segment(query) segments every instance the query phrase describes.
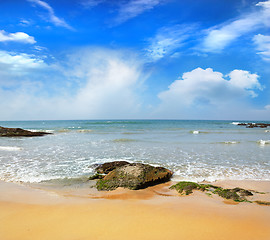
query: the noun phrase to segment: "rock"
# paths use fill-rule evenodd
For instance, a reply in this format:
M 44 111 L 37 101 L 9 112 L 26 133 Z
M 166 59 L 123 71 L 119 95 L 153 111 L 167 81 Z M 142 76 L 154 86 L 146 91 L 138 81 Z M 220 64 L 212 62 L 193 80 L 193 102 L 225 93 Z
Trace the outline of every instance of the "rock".
M 125 161 L 115 161 L 113 162 L 108 162 L 98 166 L 96 169 L 97 173 L 102 174 L 107 174 L 111 171 L 118 167 L 119 167 L 129 164 L 129 162 Z
M 43 136 L 52 133 L 42 132 L 33 132 L 19 128 L 8 128 L 0 127 L 0 137 L 28 137 L 39 136 Z
M 97 173 L 93 175 L 88 178 L 88 180 L 89 180 L 101 179 L 105 176 L 98 173 Z
M 98 180 L 96 186 L 98 190 L 113 190 L 119 187 L 127 188 L 133 190 L 141 189 L 161 183 L 169 181 L 173 173 L 169 170 L 165 168 L 161 167 L 154 167 L 146 164 L 138 163 L 128 163 L 116 168 L 110 172 L 102 179 Z
M 257 127 L 262 128 L 266 128 L 270 126 L 270 124 L 264 123 L 239 123 L 236 125 L 241 126 L 246 126 L 246 128 L 255 128 Z
M 237 193 L 242 197 L 249 196 L 253 196 L 252 192 L 241 188 L 235 188 L 231 190 Z

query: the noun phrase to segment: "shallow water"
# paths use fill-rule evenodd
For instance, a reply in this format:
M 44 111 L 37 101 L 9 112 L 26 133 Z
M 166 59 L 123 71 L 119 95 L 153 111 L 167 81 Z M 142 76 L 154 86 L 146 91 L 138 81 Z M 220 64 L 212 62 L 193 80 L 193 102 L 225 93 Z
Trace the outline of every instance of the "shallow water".
M 9 127 L 19 127 L 34 131 L 45 131 L 54 133 L 48 136 L 32 138 L 0 138 L 0 180 L 11 181 L 34 182 L 48 181 L 54 179 L 63 185 L 66 181 L 70 184 L 70 178 L 86 179 L 84 177 L 93 173 L 93 164 L 119 160 L 124 160 L 132 162 L 142 162 L 166 167 L 174 171 L 174 179 L 199 181 L 206 180 L 211 181 L 223 179 L 237 179 L 270 180 L 270 134 L 269 129 L 254 128 L 250 129 L 232 124 L 233 121 L 191 121 L 157 120 L 113 120 L 109 121 L 86 120 L 82 121 L 26 121 L 0 122 L 0 126 Z

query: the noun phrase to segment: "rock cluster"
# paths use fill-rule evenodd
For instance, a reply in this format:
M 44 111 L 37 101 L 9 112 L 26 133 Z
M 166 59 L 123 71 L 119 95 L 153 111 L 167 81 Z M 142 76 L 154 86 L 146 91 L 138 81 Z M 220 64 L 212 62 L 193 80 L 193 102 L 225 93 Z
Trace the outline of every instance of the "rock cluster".
M 112 162 L 103 164 L 97 167 L 96 170 L 98 174 L 94 178 L 100 178 L 101 174 L 108 174 L 103 177 L 97 181 L 96 186 L 98 190 L 113 190 L 119 187 L 127 188 L 133 190 L 142 189 L 151 186 L 169 181 L 173 173 L 169 170 L 165 168 L 161 167 L 155 167 L 147 164 L 137 163 L 130 163 L 123 161 Z M 91 176 L 90 179 L 94 179 Z
M 239 123 L 236 125 L 241 126 L 246 126 L 246 128 L 258 128 L 256 127 L 262 128 L 266 128 L 270 126 L 270 124 L 264 123 Z
M 0 137 L 26 137 L 43 136 L 48 134 L 52 134 L 51 133 L 43 132 L 33 132 L 19 128 L 10 128 L 0 127 Z

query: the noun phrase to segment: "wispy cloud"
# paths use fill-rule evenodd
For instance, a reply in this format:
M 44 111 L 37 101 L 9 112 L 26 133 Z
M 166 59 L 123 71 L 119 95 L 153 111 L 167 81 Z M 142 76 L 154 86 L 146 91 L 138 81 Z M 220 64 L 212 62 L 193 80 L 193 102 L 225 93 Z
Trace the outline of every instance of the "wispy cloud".
M 65 20 L 60 18 L 56 16 L 54 10 L 49 4 L 44 1 L 38 0 L 26 0 L 28 1 L 43 8 L 44 9 L 48 12 L 48 18 L 49 22 L 53 23 L 56 26 L 64 27 L 68 29 L 73 30 L 73 29 Z
M 148 10 L 150 10 L 164 2 L 166 1 L 164 0 L 130 0 L 126 2 L 122 4 L 121 3 L 118 13 L 118 15 L 114 21 L 114 24 L 117 25 L 125 22 L 139 15 Z
M 256 4 L 257 8 L 256 11 L 246 14 L 242 15 L 235 20 L 229 21 L 229 23 L 225 23 L 221 25 L 213 27 L 207 31 L 207 35 L 203 41 L 201 48 L 203 51 L 210 52 L 217 52 L 221 51 L 225 48 L 231 43 L 240 37 L 246 34 L 259 29 L 264 26 L 270 26 L 270 0 L 264 2 L 260 2 Z
M 254 36 L 253 41 L 256 46 L 257 50 L 259 51 L 258 54 L 261 55 L 264 60 L 269 61 L 270 61 L 270 36 L 266 36 L 261 34 L 257 34 L 259 35 Z
M 152 61 L 156 61 L 166 56 L 175 54 L 175 51 L 185 44 L 186 40 L 189 38 L 195 27 L 194 26 L 178 25 L 173 25 L 175 26 L 168 27 L 164 27 L 160 29 L 159 30 L 154 38 L 149 39 L 150 45 L 146 50 L 146 54 L 149 60 Z
M 21 19 L 19 25 L 24 27 L 28 27 L 28 26 L 32 25 L 32 22 L 28 20 L 24 19 Z
M 30 36 L 27 34 L 23 32 L 9 33 L 5 32 L 4 30 L 0 30 L 0 42 L 9 42 L 7 41 L 19 42 L 32 44 L 36 43 L 34 37 Z
M 97 6 L 102 3 L 106 2 L 106 0 L 83 0 L 79 3 L 85 8 L 91 8 Z

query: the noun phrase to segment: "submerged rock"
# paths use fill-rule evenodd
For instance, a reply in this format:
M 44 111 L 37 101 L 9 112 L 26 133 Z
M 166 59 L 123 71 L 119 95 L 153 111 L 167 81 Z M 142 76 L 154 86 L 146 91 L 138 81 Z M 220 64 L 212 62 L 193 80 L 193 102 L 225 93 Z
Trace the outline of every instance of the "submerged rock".
M 118 162 L 116 167 L 105 176 L 104 178 L 97 181 L 96 186 L 98 190 L 113 190 L 119 187 L 129 188 L 127 189 L 135 190 L 144 188 L 169 181 L 173 173 L 169 170 L 165 168 L 161 167 L 154 167 L 150 165 L 139 163 L 126 163 L 128 162 L 120 163 Z
M 43 136 L 48 134 L 52 134 L 51 133 L 43 132 L 33 132 L 19 128 L 8 128 L 0 127 L 0 137 L 26 137 Z

